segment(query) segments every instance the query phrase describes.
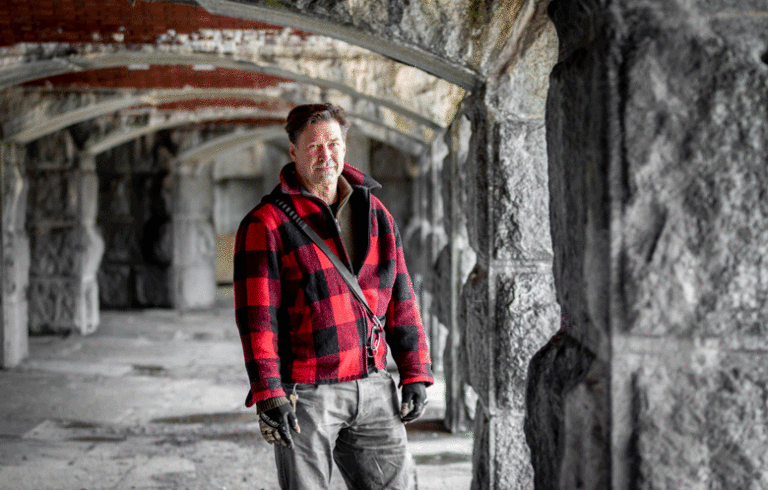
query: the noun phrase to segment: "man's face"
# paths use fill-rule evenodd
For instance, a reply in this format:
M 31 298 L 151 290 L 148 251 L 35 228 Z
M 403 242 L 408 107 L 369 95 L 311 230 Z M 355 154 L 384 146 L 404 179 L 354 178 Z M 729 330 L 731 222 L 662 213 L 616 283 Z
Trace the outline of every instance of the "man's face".
M 308 124 L 301 133 L 296 144 L 290 143 L 290 154 L 294 162 L 302 184 L 311 192 L 316 195 L 322 195 L 320 189 L 335 189 L 343 169 L 346 148 L 341 129 L 337 121 L 333 120 L 312 124 Z

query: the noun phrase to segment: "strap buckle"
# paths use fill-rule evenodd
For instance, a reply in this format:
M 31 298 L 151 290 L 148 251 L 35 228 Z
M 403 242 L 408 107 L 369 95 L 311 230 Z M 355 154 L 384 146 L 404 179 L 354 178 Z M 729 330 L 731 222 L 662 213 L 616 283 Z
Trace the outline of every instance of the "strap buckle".
M 374 314 L 370 316 L 372 316 L 374 324 L 371 334 L 371 348 L 374 353 L 377 353 L 381 340 L 384 329 L 382 324 L 378 317 Z

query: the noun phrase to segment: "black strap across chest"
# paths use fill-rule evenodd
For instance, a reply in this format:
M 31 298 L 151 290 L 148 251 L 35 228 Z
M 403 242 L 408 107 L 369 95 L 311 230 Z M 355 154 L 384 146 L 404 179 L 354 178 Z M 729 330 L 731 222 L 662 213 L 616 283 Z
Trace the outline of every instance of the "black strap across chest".
M 273 194 L 270 197 L 270 201 L 280 208 L 304 233 L 325 254 L 335 267 L 348 285 L 350 290 L 359 302 L 363 305 L 374 322 L 379 332 L 372 332 L 372 337 L 380 335 L 383 330 L 380 320 L 370 307 L 356 278 L 349 269 L 343 264 L 339 258 L 327 245 L 323 240 L 298 214 L 293 207 L 282 198 Z M 373 347 L 374 351 L 378 349 L 378 342 L 375 342 Z

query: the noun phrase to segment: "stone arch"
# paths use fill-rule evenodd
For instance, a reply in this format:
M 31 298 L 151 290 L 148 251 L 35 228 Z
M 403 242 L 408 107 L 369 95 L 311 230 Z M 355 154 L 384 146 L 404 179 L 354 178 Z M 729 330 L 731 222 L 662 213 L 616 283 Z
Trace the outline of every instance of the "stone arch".
M 435 96 L 430 92 L 447 93 L 459 100 L 463 95 L 463 89 L 411 67 L 400 64 L 352 46 L 335 46 L 339 41 L 325 40 L 324 45 L 313 47 L 319 53 L 313 55 L 328 58 L 347 56 L 349 63 L 355 63 L 355 78 L 347 79 L 341 67 L 326 59 L 324 63 L 317 60 L 297 61 L 283 53 L 265 53 L 261 50 L 252 52 L 250 57 L 236 57 L 231 54 L 190 53 L 187 46 L 172 45 L 153 52 L 137 52 L 128 49 L 122 50 L 100 46 L 77 46 L 74 53 L 67 55 L 65 68 L 44 59 L 45 55 L 31 56 L 20 53 L 16 65 L 6 69 L 2 89 L 49 77 L 117 67 L 135 67 L 139 69 L 151 66 L 185 65 L 199 67 L 203 69 L 222 68 L 258 73 L 334 90 L 361 100 L 365 100 L 398 113 L 407 118 L 429 127 L 445 126 L 452 117 L 455 109 L 450 97 L 445 98 L 450 102 L 444 106 L 428 103 Z M 387 82 L 398 77 L 408 78 L 412 83 L 407 86 Z M 316 43 L 322 42 L 313 38 Z

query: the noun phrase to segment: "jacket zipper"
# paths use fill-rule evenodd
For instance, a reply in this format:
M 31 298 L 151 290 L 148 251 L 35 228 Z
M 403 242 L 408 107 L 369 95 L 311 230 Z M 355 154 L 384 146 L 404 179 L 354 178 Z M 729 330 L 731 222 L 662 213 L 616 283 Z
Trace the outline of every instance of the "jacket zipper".
M 368 319 L 369 314 L 366 308 L 355 299 L 354 301 L 357 305 L 358 311 L 362 310 L 363 318 L 367 318 L 365 330 L 359 329 L 358 333 L 364 341 L 362 351 L 363 378 L 368 377 L 368 356 L 369 340 L 370 336 L 368 331 L 372 328 L 368 323 L 373 321 L 373 319 Z M 341 237 L 340 225 L 336 217 L 333 213 L 329 205 L 323 200 L 315 199 L 323 205 L 324 212 L 329 214 L 334 222 L 339 242 L 346 258 L 346 262 L 354 277 L 358 280 L 358 276 L 355 271 L 348 253 Z M 370 245 L 371 213 L 371 201 L 368 193 L 366 193 L 368 204 L 366 242 L 365 257 L 368 254 Z

